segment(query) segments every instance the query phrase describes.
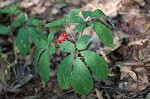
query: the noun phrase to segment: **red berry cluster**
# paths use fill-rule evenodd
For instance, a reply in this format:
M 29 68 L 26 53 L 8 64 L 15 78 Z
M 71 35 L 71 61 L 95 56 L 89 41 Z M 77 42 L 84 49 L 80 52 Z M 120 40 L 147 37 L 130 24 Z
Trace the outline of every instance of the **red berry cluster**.
M 63 42 L 67 39 L 67 35 L 65 33 L 61 33 L 63 34 L 60 34 L 57 40 L 60 44 L 61 43 Z

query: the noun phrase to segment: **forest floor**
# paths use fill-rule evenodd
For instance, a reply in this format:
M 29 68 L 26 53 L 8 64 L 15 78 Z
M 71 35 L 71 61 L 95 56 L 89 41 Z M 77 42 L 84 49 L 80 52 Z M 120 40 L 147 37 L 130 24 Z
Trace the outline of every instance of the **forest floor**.
M 150 1 L 148 0 L 85 0 L 55 0 L 56 2 L 53 0 L 18 0 L 14 1 L 8 0 L 2 0 L 0 3 L 0 8 L 15 4 L 17 3 L 23 7 L 23 11 L 27 13 L 30 16 L 35 16 L 42 20 L 44 24 L 60 18 L 67 13 L 73 9 L 78 8 L 85 10 L 93 10 L 98 8 L 102 10 L 111 20 L 114 23 L 115 27 L 114 29 L 108 22 L 104 21 L 105 24 L 109 27 L 113 34 L 114 38 L 114 49 L 109 48 L 102 46 L 94 32 L 91 28 L 87 28 L 82 32 L 92 35 L 90 46 L 87 48 L 90 50 L 96 51 L 97 53 L 105 58 L 109 64 L 109 81 L 101 81 L 95 78 L 93 90 L 86 96 L 86 99 L 150 99 Z M 34 50 L 30 52 L 30 54 L 24 57 L 18 53 L 18 61 L 14 64 L 15 70 L 11 69 L 7 71 L 7 63 L 0 59 L 0 75 L 1 75 L 7 72 L 7 75 L 5 75 L 5 79 L 1 79 L 0 84 L 0 99 L 83 99 L 85 98 L 76 93 L 72 89 L 62 90 L 60 88 L 57 81 L 57 66 L 66 54 L 62 53 L 58 50 L 55 55 L 51 59 L 51 76 L 50 80 L 46 86 L 44 87 L 39 76 L 34 74 L 34 67 L 32 58 Z M 8 59 L 10 63 L 13 63 L 14 59 L 12 44 L 9 40 L 9 37 L 1 36 L 0 34 L 0 45 L 7 50 L 3 52 L 8 55 Z M 18 76 L 23 79 L 20 81 L 15 77 L 13 71 L 17 71 Z M 65 29 L 61 29 L 57 34 L 68 31 Z M 73 30 L 74 29 L 74 25 L 69 25 L 70 29 Z M 57 2 L 64 2 L 62 3 L 57 3 Z

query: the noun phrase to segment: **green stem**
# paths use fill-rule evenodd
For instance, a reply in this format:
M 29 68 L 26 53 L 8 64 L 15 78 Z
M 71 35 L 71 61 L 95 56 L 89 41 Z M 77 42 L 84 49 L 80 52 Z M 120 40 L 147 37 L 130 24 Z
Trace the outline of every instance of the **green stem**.
M 10 33 L 10 36 L 13 42 L 13 51 L 15 56 L 15 60 L 14 64 L 16 64 L 18 59 L 16 48 L 16 44 L 15 40 L 13 36 L 13 33 Z M 12 64 L 9 66 L 12 66 L 15 76 L 18 80 L 19 77 L 17 75 L 16 71 L 13 65 Z M 10 14 L 10 20 L 12 24 L 12 14 Z M 10 63 L 6 60 L 5 58 L 6 63 Z M 12 31 L 12 29 L 10 27 L 10 31 Z

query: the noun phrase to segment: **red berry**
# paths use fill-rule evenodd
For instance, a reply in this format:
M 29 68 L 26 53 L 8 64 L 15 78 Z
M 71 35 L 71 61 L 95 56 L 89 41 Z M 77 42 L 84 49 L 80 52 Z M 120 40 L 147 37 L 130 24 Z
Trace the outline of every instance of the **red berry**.
M 63 34 L 60 34 L 57 40 L 60 44 L 61 43 L 63 42 L 67 39 L 67 35 L 65 33 L 61 33 Z

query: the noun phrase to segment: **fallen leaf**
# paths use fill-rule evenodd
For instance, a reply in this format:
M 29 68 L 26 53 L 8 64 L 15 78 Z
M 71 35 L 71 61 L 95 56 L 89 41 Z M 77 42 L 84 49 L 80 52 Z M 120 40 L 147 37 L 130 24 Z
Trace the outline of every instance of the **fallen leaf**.
M 137 76 L 135 72 L 131 70 L 131 67 L 127 66 L 119 66 L 120 68 L 121 75 L 121 79 L 123 79 L 123 78 L 128 76 L 128 75 L 132 77 L 130 78 L 133 78 L 136 82 L 137 80 Z
M 149 40 L 147 39 L 143 39 L 141 40 L 133 41 L 128 43 L 128 46 L 138 45 L 142 45 L 147 41 Z
M 99 99 L 103 99 L 102 92 L 101 93 L 98 89 L 94 89 L 96 90 L 96 94 L 98 98 Z

